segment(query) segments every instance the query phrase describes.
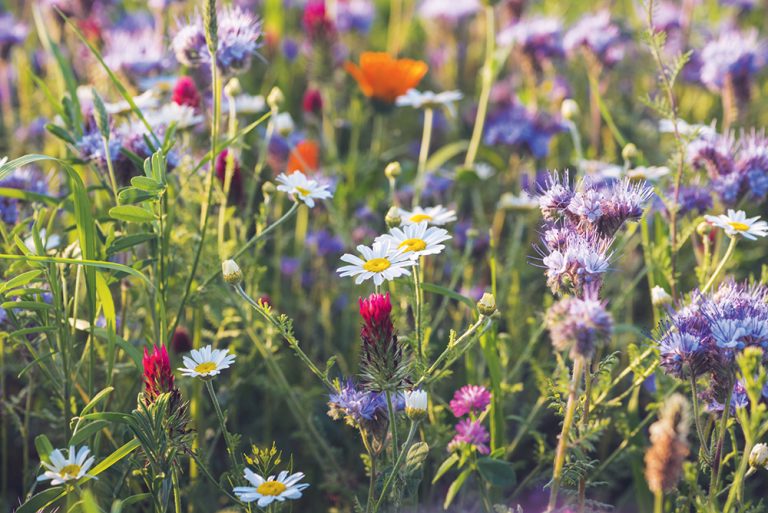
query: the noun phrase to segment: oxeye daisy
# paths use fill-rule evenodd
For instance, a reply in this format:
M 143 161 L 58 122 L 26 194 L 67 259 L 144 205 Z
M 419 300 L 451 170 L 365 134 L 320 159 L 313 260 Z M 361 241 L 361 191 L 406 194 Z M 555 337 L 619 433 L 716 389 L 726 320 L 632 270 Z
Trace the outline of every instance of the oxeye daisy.
M 299 499 L 302 495 L 302 491 L 309 487 L 309 484 L 303 483 L 298 483 L 306 476 L 301 472 L 290 474 L 286 471 L 282 471 L 276 476 L 270 476 L 266 479 L 246 468 L 244 472 L 244 478 L 254 486 L 235 487 L 233 491 L 241 501 L 249 503 L 257 501 L 258 507 L 265 508 L 275 501 L 282 502 L 288 499 L 292 500 Z
M 441 243 L 452 238 L 445 229 L 434 227 L 429 227 L 427 221 L 416 224 L 405 225 L 402 229 L 396 227 L 391 229 L 389 233 L 379 236 L 375 241 L 389 243 L 390 247 L 400 249 L 414 260 L 422 256 L 441 253 L 445 246 Z
M 327 190 L 328 185 L 320 185 L 317 181 L 307 178 L 304 174 L 299 171 L 295 171 L 289 175 L 282 173 L 276 179 L 279 184 L 277 190 L 285 192 L 302 201 L 311 208 L 315 205 L 315 199 L 327 199 L 332 197 L 331 192 Z
M 183 356 L 184 367 L 179 368 L 183 375 L 190 377 L 194 377 L 209 378 L 217 375 L 223 370 L 229 368 L 237 356 L 230 354 L 227 350 L 213 349 L 210 344 L 198 350 L 196 348 L 191 351 L 190 356 Z
M 705 219 L 717 227 L 724 229 L 727 235 L 731 237 L 741 236 L 747 239 L 755 240 L 759 237 L 765 237 L 768 233 L 768 224 L 757 216 L 748 219 L 744 211 L 736 211 L 729 209 L 726 214 L 716 216 L 706 215 Z
M 441 205 L 425 208 L 420 207 L 416 207 L 411 211 L 401 210 L 402 223 L 406 225 L 420 223 L 426 221 L 429 225 L 440 226 L 457 220 L 455 211 L 447 209 Z
M 90 449 L 86 446 L 82 446 L 77 452 L 74 445 L 69 447 L 66 459 L 60 450 L 56 449 L 50 453 L 48 457 L 50 462 L 40 462 L 46 470 L 43 475 L 37 477 L 37 481 L 51 480 L 51 485 L 60 485 L 72 480 L 76 480 L 85 477 L 94 477 L 86 474 L 93 464 L 95 459 L 93 456 L 89 457 Z
M 398 277 L 410 275 L 409 267 L 416 264 L 409 254 L 400 250 L 393 250 L 388 242 L 374 242 L 372 246 L 358 245 L 357 249 L 363 258 L 347 253 L 342 256 L 341 260 L 350 264 L 336 269 L 341 277 L 354 276 L 356 285 L 372 278 L 376 286 L 380 286 L 384 280 L 390 281 Z

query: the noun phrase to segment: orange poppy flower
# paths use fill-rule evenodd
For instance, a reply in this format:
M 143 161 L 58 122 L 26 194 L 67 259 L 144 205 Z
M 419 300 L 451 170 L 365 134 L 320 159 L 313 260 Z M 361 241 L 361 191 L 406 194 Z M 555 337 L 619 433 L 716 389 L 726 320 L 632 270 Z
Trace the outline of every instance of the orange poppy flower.
M 311 173 L 317 170 L 319 166 L 319 146 L 314 140 L 303 140 L 297 144 L 290 154 L 286 167 L 286 172 L 291 173 L 297 170 L 305 174 Z
M 407 59 L 396 59 L 384 52 L 362 52 L 360 59 L 360 66 L 350 62 L 345 63 L 345 68 L 355 79 L 366 96 L 385 104 L 393 104 L 398 96 L 405 94 L 408 90 L 417 86 L 428 70 L 428 65 L 422 61 Z

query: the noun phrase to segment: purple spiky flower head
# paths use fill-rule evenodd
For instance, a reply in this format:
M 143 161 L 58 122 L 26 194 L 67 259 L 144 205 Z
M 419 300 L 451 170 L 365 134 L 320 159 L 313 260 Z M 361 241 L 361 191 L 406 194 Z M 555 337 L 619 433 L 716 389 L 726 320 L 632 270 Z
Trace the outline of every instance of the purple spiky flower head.
M 730 30 L 721 34 L 715 39 L 709 42 L 701 51 L 700 59 L 701 63 L 700 80 L 710 90 L 722 93 L 727 87 L 731 87 L 737 99 L 744 102 L 749 100 L 751 87 L 754 76 L 766 63 L 765 48 L 764 43 L 758 39 L 757 32 L 753 30 L 745 31 Z
M 581 357 L 588 360 L 592 358 L 596 347 L 605 343 L 613 333 L 613 320 L 611 314 L 606 311 L 604 303 L 594 299 L 582 299 L 574 297 L 567 297 L 552 305 L 547 312 L 545 321 L 551 335 L 553 346 L 559 351 L 569 350 L 571 359 Z
M 456 417 L 461 417 L 468 414 L 476 414 L 483 411 L 490 403 L 491 399 L 491 393 L 485 387 L 476 385 L 466 385 L 456 391 L 453 398 L 450 402 L 450 408 Z
M 575 55 L 580 50 L 586 50 L 605 67 L 611 67 L 624 58 L 627 48 L 627 39 L 620 28 L 611 18 L 610 11 L 604 10 L 593 14 L 588 14 L 576 23 L 564 36 L 564 46 L 568 55 Z

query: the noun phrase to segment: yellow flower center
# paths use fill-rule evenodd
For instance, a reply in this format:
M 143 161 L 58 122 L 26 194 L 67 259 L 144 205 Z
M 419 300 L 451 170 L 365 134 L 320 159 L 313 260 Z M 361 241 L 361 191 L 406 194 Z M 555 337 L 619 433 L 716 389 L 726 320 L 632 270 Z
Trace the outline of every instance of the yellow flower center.
M 71 478 L 76 478 L 81 470 L 80 466 L 76 464 L 70 464 L 63 467 L 59 472 L 62 477 L 66 478 L 70 477 Z
M 375 273 L 381 272 L 392 266 L 389 260 L 385 258 L 374 258 L 364 263 L 363 268 L 367 271 Z
M 735 230 L 740 232 L 749 230 L 749 226 L 746 224 L 739 222 L 729 222 L 728 224 Z
M 216 370 L 217 366 L 214 362 L 205 362 L 197 365 L 194 369 L 194 371 L 200 374 L 205 374 Z
M 402 242 L 398 247 L 403 248 L 407 251 L 415 252 L 424 250 L 426 248 L 426 244 L 424 240 L 417 238 L 410 238 L 412 239 L 407 239 Z
M 421 213 L 422 214 L 414 214 L 410 219 L 412 222 L 417 223 L 424 221 L 432 221 L 433 217 L 429 215 Z
M 257 489 L 258 493 L 265 496 L 278 496 L 288 488 L 282 482 L 276 481 L 266 481 L 260 485 Z
M 296 189 L 299 193 L 299 194 L 303 196 L 307 196 L 310 194 L 310 190 L 306 189 L 307 188 L 299 187 L 297 185 Z

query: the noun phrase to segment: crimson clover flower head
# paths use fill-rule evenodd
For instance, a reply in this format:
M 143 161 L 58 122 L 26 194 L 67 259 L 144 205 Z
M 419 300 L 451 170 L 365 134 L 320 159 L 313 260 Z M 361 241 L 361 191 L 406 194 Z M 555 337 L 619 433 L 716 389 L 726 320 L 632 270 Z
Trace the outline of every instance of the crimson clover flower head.
M 490 404 L 491 398 L 491 392 L 482 386 L 474 385 L 466 385 L 456 391 L 453 398 L 450 402 L 450 408 L 456 417 L 461 417 L 468 414 L 476 414 L 483 411 Z
M 466 418 L 459 422 L 456 426 L 456 434 L 448 445 L 448 450 L 452 452 L 459 449 L 463 446 L 467 445 L 476 449 L 481 454 L 487 455 L 490 451 L 488 444 L 490 437 L 488 432 L 482 424 L 477 420 Z
M 389 292 L 385 295 L 373 293 L 368 298 L 359 300 L 360 314 L 363 319 L 363 324 L 360 335 L 362 343 L 361 356 L 361 373 L 363 382 L 370 388 L 377 391 L 390 390 L 402 390 L 408 382 L 409 372 L 409 362 L 405 356 L 403 347 L 399 342 L 391 316 L 392 308 Z
M 166 348 L 155 345 L 151 353 L 144 347 L 143 366 L 144 394 L 144 401 L 148 404 L 153 403 L 157 398 L 161 394 L 175 391 L 174 378 L 167 350 Z

